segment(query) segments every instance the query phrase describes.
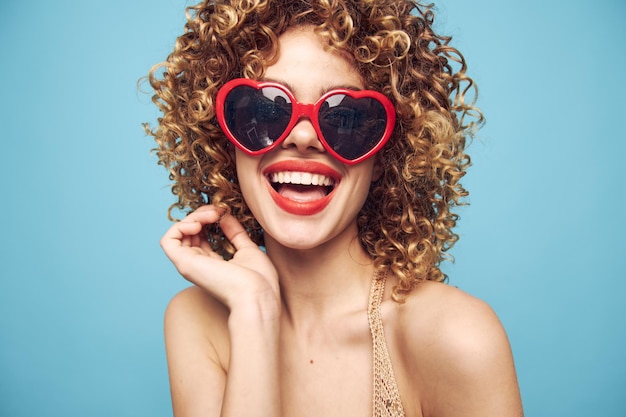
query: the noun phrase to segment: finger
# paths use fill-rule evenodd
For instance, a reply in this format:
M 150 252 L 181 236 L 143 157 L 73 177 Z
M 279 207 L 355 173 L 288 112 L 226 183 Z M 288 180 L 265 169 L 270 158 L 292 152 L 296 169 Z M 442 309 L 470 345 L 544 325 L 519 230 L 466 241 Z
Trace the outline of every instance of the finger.
M 163 235 L 163 240 L 176 240 L 181 241 L 184 236 L 191 236 L 196 235 L 201 232 L 203 225 L 200 221 L 194 221 L 187 220 L 178 222 L 171 226 L 169 230 Z
M 222 216 L 219 224 L 225 236 L 233 245 L 238 250 L 248 247 L 258 247 L 250 238 L 248 234 L 241 224 L 237 220 L 235 217 L 229 214 L 226 214 Z
M 165 239 L 170 239 L 181 240 L 184 235 L 198 235 L 205 224 L 216 223 L 223 214 L 224 210 L 217 210 L 214 206 L 203 206 L 185 217 L 184 219 L 174 224 L 163 237 Z
M 215 223 L 219 222 L 220 218 L 223 216 L 226 211 L 223 209 L 219 209 L 214 206 L 210 205 L 206 205 L 197 209 L 193 212 L 186 216 L 183 221 L 187 220 L 194 221 L 200 221 L 206 224 Z
M 199 247 L 200 245 L 201 238 L 201 234 L 196 234 L 188 237 L 190 246 L 195 247 Z
M 192 245 L 190 236 L 186 235 L 180 239 L 180 246 L 185 247 L 191 247 Z

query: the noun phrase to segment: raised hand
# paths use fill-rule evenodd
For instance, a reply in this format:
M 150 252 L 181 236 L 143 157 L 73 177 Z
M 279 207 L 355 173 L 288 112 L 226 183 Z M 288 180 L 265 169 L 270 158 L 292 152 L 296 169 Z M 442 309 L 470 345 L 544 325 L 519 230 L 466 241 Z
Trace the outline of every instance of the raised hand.
M 238 302 L 248 303 L 254 299 L 272 300 L 279 305 L 280 299 L 277 272 L 269 259 L 249 237 L 239 222 L 231 215 L 209 205 L 198 209 L 181 221 L 174 224 L 161 239 L 161 247 L 183 277 L 207 291 L 232 310 Z M 232 259 L 228 261 L 212 250 L 202 232 L 204 225 L 218 223 L 227 239 L 232 243 L 236 250 Z

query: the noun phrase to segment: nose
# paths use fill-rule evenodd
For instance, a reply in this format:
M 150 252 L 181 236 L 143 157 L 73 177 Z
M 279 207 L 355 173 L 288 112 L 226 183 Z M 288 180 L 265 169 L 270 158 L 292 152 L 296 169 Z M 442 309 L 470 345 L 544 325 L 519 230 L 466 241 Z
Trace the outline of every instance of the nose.
M 290 148 L 294 148 L 299 151 L 297 152 L 304 153 L 311 151 L 324 152 L 325 150 L 318 137 L 316 130 L 308 117 L 302 117 L 295 125 L 289 134 L 282 143 L 282 147 L 286 149 Z

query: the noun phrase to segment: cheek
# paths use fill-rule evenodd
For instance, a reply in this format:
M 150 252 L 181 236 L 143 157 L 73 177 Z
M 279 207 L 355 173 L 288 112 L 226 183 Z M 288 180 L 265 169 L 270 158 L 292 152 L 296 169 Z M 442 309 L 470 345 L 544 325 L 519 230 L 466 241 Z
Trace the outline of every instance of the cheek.
M 353 172 L 351 174 L 358 178 L 358 180 L 362 185 L 364 187 L 369 187 L 372 182 L 377 180 L 380 176 L 382 172 L 382 167 L 376 157 L 373 157 L 359 164 L 353 168 Z
M 239 185 L 245 204 L 259 223 L 263 223 L 264 216 L 263 212 L 268 203 L 267 188 L 267 184 L 264 177 L 260 172 L 260 161 L 263 156 L 250 156 L 244 153 L 240 150 L 236 148 L 235 155 L 236 170 Z
M 234 149 L 234 157 L 237 175 L 240 184 L 243 182 L 248 182 L 252 177 L 256 171 L 255 166 L 259 166 L 255 158 L 250 156 L 244 153 L 238 149 Z
M 353 204 L 357 204 L 359 206 L 357 212 L 361 207 L 367 198 L 373 181 L 375 181 L 381 175 L 377 167 L 378 165 L 373 161 L 366 161 L 351 173 L 356 179 L 352 186 L 351 198 L 353 199 Z
M 255 187 L 253 180 L 256 171 L 254 168 L 254 159 L 251 157 L 242 153 L 238 148 L 235 152 L 235 156 L 237 177 L 244 199 L 248 205 L 248 199 L 250 192 L 254 191 Z

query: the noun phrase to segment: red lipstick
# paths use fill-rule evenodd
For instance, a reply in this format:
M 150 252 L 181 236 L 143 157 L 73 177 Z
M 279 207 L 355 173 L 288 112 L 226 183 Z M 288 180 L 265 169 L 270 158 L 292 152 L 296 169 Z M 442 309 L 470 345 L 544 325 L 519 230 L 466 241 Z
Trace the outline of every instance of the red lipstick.
M 267 184 L 268 192 L 278 207 L 287 212 L 295 215 L 308 216 L 318 213 L 324 209 L 330 202 L 334 194 L 334 190 L 340 181 L 342 175 L 332 168 L 325 164 L 313 161 L 291 160 L 286 160 L 272 164 L 265 169 L 263 173 L 268 179 Z M 322 198 L 308 201 L 297 201 L 286 197 L 276 191 L 269 180 L 270 175 L 279 172 L 299 172 L 323 175 L 332 178 L 334 182 L 333 190 Z

